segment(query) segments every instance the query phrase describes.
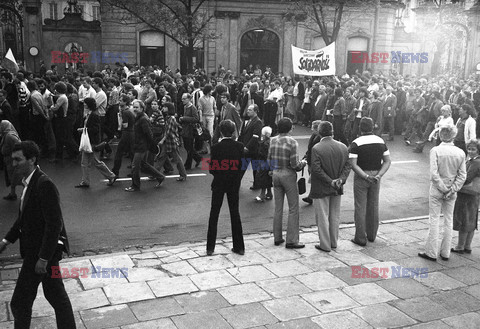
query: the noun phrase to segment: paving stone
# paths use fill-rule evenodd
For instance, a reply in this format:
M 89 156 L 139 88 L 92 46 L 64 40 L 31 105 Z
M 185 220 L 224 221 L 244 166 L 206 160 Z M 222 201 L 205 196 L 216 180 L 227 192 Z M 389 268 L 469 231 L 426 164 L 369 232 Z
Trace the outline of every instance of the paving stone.
M 254 265 L 252 266 L 236 267 L 228 269 L 227 270 L 231 275 L 241 283 L 245 283 L 259 281 L 276 278 L 277 277 L 263 266 L 259 265 Z
M 264 265 L 266 268 L 279 277 L 283 277 L 296 275 L 306 273 L 313 272 L 310 268 L 295 260 L 289 260 L 285 261 L 273 263 L 269 263 Z
M 112 305 L 133 302 L 143 300 L 152 299 L 156 298 L 149 286 L 144 282 L 136 282 L 134 283 L 129 283 L 110 285 L 103 288 L 107 297 Z
M 185 311 L 187 313 L 197 312 L 209 310 L 214 310 L 230 306 L 230 304 L 216 291 L 202 291 L 193 293 L 175 296 L 173 297 L 182 307 Z
M 178 329 L 189 329 L 193 328 L 212 329 L 229 329 L 233 328 L 222 318 L 222 316 L 215 311 L 202 311 L 195 313 L 191 313 L 179 316 L 172 317 L 171 319 L 174 323 Z
M 221 241 L 217 241 L 217 243 L 215 247 L 214 255 L 231 254 L 231 248 L 227 248 Z M 207 245 L 203 244 L 202 245 L 190 248 L 200 256 L 205 256 L 206 254 L 206 246 Z
M 301 255 L 299 253 L 292 249 L 286 249 L 283 244 L 279 246 L 273 246 L 273 241 L 272 239 L 271 244 L 272 246 L 264 248 L 264 249 L 258 251 L 259 254 L 273 262 L 277 262 L 296 259 L 300 258 Z
M 220 270 L 230 268 L 235 266 L 222 255 L 215 255 L 213 256 L 201 257 L 193 259 L 187 261 L 199 272 L 212 271 L 216 270 Z
M 229 287 L 220 288 L 216 290 L 229 302 L 229 303 L 233 305 L 240 304 L 244 304 L 263 301 L 271 299 L 269 295 L 263 290 L 253 283 L 248 283 L 246 284 L 242 284 Z
M 160 267 L 174 275 L 187 275 L 199 273 L 185 260 L 183 261 L 166 264 L 160 265 L 162 266 Z
M 118 326 L 126 325 L 138 322 L 134 315 L 130 309 L 127 305 L 117 305 L 113 306 L 104 307 L 90 310 L 81 311 L 80 314 L 85 325 L 87 329 L 108 328 Z
M 396 250 L 390 246 L 383 246 L 385 247 L 364 248 L 361 252 L 367 255 L 380 261 L 395 261 L 399 259 L 407 258 L 408 256 L 400 251 Z
M 407 327 L 405 328 L 418 329 L 450 329 L 451 327 L 439 320 L 435 320 L 437 321 L 433 321 L 425 323 L 418 324 L 413 326 Z
M 418 221 L 419 220 L 413 220 L 415 221 L 410 221 L 400 222 L 389 224 L 389 225 L 393 226 L 397 226 L 397 227 L 406 229 L 407 230 L 413 230 L 411 231 L 419 230 L 428 229 L 428 225 Z
M 178 257 L 184 260 L 198 257 L 199 255 L 192 250 L 189 250 L 176 254 L 177 256 Z
M 440 264 L 441 263 L 431 261 L 421 258 L 417 255 L 416 256 L 397 260 L 398 264 L 403 267 L 412 269 L 412 271 L 416 271 L 413 269 L 419 269 L 419 271 L 426 271 L 424 270 L 425 268 L 427 272 L 432 272 L 439 271 L 445 269 L 445 267 Z
M 158 269 L 154 268 L 131 268 L 126 273 L 128 282 L 142 282 L 155 280 L 168 277 L 170 276 L 166 273 Z
M 14 329 L 14 322 L 12 321 L 8 322 L 1 322 L 0 325 L 3 329 Z M 33 320 L 32 321 L 33 323 Z
M 376 282 L 378 285 L 391 293 L 397 297 L 403 299 L 407 299 L 417 297 L 426 296 L 434 292 L 429 288 L 423 285 L 417 281 L 409 278 L 396 278 L 391 280 L 384 280 Z
M 354 234 L 345 239 L 341 239 L 337 241 L 337 245 L 336 252 L 355 251 L 360 251 L 364 249 L 364 247 L 358 245 L 351 242 L 351 238 L 353 238 Z
M 369 256 L 368 256 L 363 253 L 359 251 L 341 251 L 337 252 L 331 253 L 333 257 L 337 258 L 338 259 L 348 265 L 358 265 L 374 263 L 378 262 L 378 260 Z
M 41 296 L 38 296 L 35 300 L 33 305 L 32 312 L 32 317 L 45 317 L 50 316 L 55 314 L 54 310 L 45 297 Z
M 168 249 L 166 250 L 172 254 L 177 254 L 182 253 L 190 250 L 189 249 L 188 247 L 178 247 L 176 248 Z
M 386 290 L 382 288 L 375 283 L 365 283 L 360 285 L 351 286 L 343 288 L 343 292 L 353 298 L 354 300 L 363 305 L 368 305 L 385 302 L 397 299 L 397 297 L 393 295 Z
M 225 256 L 228 260 L 236 266 L 239 267 L 245 266 L 252 265 L 264 264 L 269 263 L 269 260 L 262 256 L 257 252 L 251 252 L 247 251 L 245 255 L 246 256 L 242 256 L 237 254 L 233 254 L 233 253 Z
M 233 328 L 240 329 L 271 324 L 276 323 L 278 320 L 259 303 L 252 303 L 250 304 L 238 305 L 236 306 L 220 309 L 218 311 L 228 322 Z
M 159 259 L 161 258 L 155 259 L 145 259 L 141 260 L 133 259 L 134 263 L 137 268 L 146 268 L 159 267 L 170 257 L 166 257 L 166 258 Z M 171 261 L 180 261 L 181 259 L 175 256 L 171 256 L 175 259 Z
M 470 266 L 461 266 L 463 267 L 451 268 L 441 272 L 467 285 L 472 285 L 480 283 L 480 270 L 477 269 Z
M 18 279 L 19 271 L 18 269 L 5 269 L 0 271 L 0 277 L 2 281 L 9 280 L 16 280 Z
M 371 275 L 370 271 L 366 268 L 362 267 L 361 270 L 357 270 L 358 266 L 351 266 L 347 267 L 334 268 L 326 270 L 349 285 L 353 285 L 371 282 L 375 282 L 383 279 L 378 276 Z M 360 278 L 356 273 L 361 273 Z M 365 276 L 364 273 L 368 273 L 368 276 Z
M 442 321 L 453 328 L 462 329 L 475 329 L 479 327 L 480 321 L 480 314 L 476 313 L 465 313 L 467 314 L 462 314 L 442 319 Z
M 407 228 L 390 224 L 380 224 L 379 227 L 378 232 L 382 234 L 392 233 L 399 232 L 404 232 L 408 230 Z
M 314 243 L 318 244 L 319 243 L 318 230 L 317 230 L 313 232 L 309 232 L 301 234 L 300 239 L 301 237 L 301 242 L 305 244 Z
M 32 329 L 48 329 L 57 328 L 55 316 L 51 316 L 47 317 L 33 318 L 32 319 L 30 327 Z M 77 329 L 85 329 L 85 327 L 80 317 L 79 313 L 74 312 L 74 316 Z M 13 322 L 11 327 L 7 326 L 3 326 L 3 323 L 0 323 L 0 327 L 3 329 L 7 329 L 9 328 L 14 329 Z
M 299 281 L 309 288 L 315 291 L 327 289 L 341 288 L 347 286 L 347 284 L 330 273 L 326 271 L 317 272 L 295 276 L 298 281 Z
M 456 313 L 464 313 L 469 312 L 476 311 L 480 310 L 480 305 L 479 300 L 464 292 L 460 290 L 452 290 L 450 291 L 442 292 L 429 296 L 430 299 L 441 305 L 447 309 L 451 310 Z
M 283 298 L 262 302 L 262 305 L 271 313 L 277 318 L 281 321 L 287 321 L 295 319 L 314 316 L 319 314 L 318 310 L 313 307 L 304 300 L 298 296 L 293 296 L 291 297 Z
M 423 252 L 424 248 L 424 243 L 422 244 L 416 243 L 418 244 L 406 244 L 408 245 L 400 244 L 395 244 L 388 246 L 398 251 L 411 257 L 419 258 L 418 255 L 419 252 Z M 427 262 L 429 262 L 426 260 L 420 259 Z
M 263 281 L 256 282 L 260 287 L 276 298 L 281 298 L 295 295 L 299 295 L 311 292 L 312 291 L 293 277 L 285 277 L 287 278 L 282 278 Z
M 277 324 L 268 325 L 266 328 L 271 329 L 318 329 L 319 327 L 318 325 L 309 318 L 304 318 L 300 319 L 297 319 L 289 321 L 277 323 Z
M 366 268 L 370 271 L 369 274 L 371 276 L 379 276 L 383 279 L 389 279 L 405 275 L 405 272 L 401 271 L 404 269 L 401 266 L 394 262 L 390 261 L 385 261 L 383 262 L 379 262 L 371 264 L 366 264 L 362 266 Z M 409 278 L 411 275 L 410 271 L 407 271 Z
M 397 244 L 399 240 L 400 241 L 404 244 L 408 244 L 421 241 L 424 241 L 424 237 L 415 237 L 410 234 L 409 234 L 402 232 L 394 232 L 392 233 L 383 234 L 382 233 L 381 238 L 385 239 L 389 244 Z
M 172 255 L 171 253 L 166 250 L 161 250 L 159 251 L 155 251 L 154 253 L 157 257 L 162 258 L 168 257 Z
M 108 285 L 122 283 L 128 283 L 128 282 L 124 275 L 121 271 L 118 271 L 118 276 L 112 277 L 112 273 L 106 272 L 94 273 L 92 276 L 91 274 L 84 277 L 81 275 L 79 279 L 81 283 L 85 290 L 88 290 L 97 288 L 101 288 Z M 128 276 L 128 270 L 127 273 Z
M 343 310 L 359 306 L 357 302 L 344 293 L 338 289 L 332 289 L 328 290 L 324 290 L 306 294 L 302 295 L 303 298 L 323 313 L 336 311 Z
M 74 311 L 78 311 L 106 306 L 110 304 L 102 289 L 93 289 L 91 290 L 83 291 L 78 293 L 70 294 L 69 295 L 70 300 Z
M 177 329 L 177 328 L 172 321 L 172 320 L 163 318 L 165 319 L 158 319 L 139 323 L 123 326 L 120 328 L 125 329 L 153 329 L 151 328 L 160 329 Z
M 438 263 L 442 265 L 447 268 L 453 268 L 465 266 L 471 266 L 473 267 L 478 264 L 471 260 L 453 253 L 451 253 L 451 255 L 448 261 L 445 261 L 441 259 L 437 259 Z
M 416 321 L 412 319 L 406 315 L 395 308 L 385 303 L 371 305 L 353 309 L 352 311 L 363 319 L 372 326 L 376 328 L 399 327 L 416 324 Z
M 415 298 L 402 300 L 393 300 L 390 304 L 417 321 L 426 322 L 439 319 L 453 315 L 452 311 L 433 301 L 427 297 L 419 297 Z
M 312 317 L 311 320 L 316 323 L 322 328 L 327 329 L 347 329 L 368 328 L 372 328 L 371 326 L 359 317 L 349 311 L 341 311 L 339 312 L 330 313 L 319 315 L 321 316 Z
M 190 278 L 200 290 L 208 290 L 238 284 L 239 282 L 232 277 L 226 270 L 221 270 L 219 271 L 214 271 L 196 274 L 189 276 Z
M 176 315 L 184 314 L 185 313 L 183 309 L 179 303 L 173 298 L 160 298 L 151 300 L 136 302 L 129 305 L 131 310 L 135 315 L 139 321 L 146 321 L 160 318 L 169 317 Z
M 127 255 L 120 255 L 118 256 L 113 256 L 98 258 L 91 259 L 91 261 L 97 272 L 98 268 L 105 269 L 105 268 L 112 269 L 128 268 L 129 269 L 135 266 L 131 258 Z
M 131 259 L 145 260 L 143 259 L 157 259 L 158 257 L 155 253 L 151 252 L 144 252 L 146 253 L 142 253 L 129 256 L 131 257 Z
M 198 289 L 188 277 L 173 277 L 171 278 L 164 278 L 157 280 L 147 282 L 148 286 L 149 285 L 156 297 L 162 297 L 181 294 L 193 292 L 198 291 Z
M 62 268 L 68 268 L 70 273 L 73 268 L 75 268 L 79 269 L 84 268 L 89 270 L 89 273 L 92 273 L 92 269 L 93 265 L 90 259 L 80 259 L 80 260 L 73 258 L 69 258 L 71 259 L 65 259 L 60 261 L 59 266 Z
M 263 245 L 259 243 L 255 240 L 247 239 L 244 237 L 244 241 L 245 249 L 249 252 L 256 251 L 263 248 Z
M 447 290 L 459 288 L 466 285 L 462 283 L 441 272 L 434 272 L 432 273 L 428 273 L 428 277 L 424 278 L 419 277 L 414 279 L 423 284 L 436 290 Z
M 478 299 L 480 299 L 480 284 L 476 284 L 471 286 L 461 289 L 470 295 Z
M 2 322 L 4 322 L 8 320 L 9 319 L 8 314 L 9 313 L 7 308 L 9 304 L 8 304 L 5 302 L 0 304 L 0 327 L 2 326 Z
M 343 267 L 347 267 L 347 265 L 335 258 L 329 255 L 322 254 L 318 254 L 298 259 L 299 262 L 307 266 L 313 270 L 316 271 L 326 270 L 332 268 Z

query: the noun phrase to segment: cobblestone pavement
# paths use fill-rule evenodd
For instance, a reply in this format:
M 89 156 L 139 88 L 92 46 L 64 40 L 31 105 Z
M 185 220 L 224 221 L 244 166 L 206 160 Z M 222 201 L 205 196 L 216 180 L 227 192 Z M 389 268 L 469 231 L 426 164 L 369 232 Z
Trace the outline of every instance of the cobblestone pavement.
M 231 238 L 218 241 L 214 256 L 207 257 L 205 251 L 205 243 L 182 245 L 175 247 L 134 248 L 117 253 L 65 259 L 61 264 L 62 270 L 68 269 L 70 275 L 73 268 L 88 269 L 90 273 L 75 278 L 63 279 L 74 309 L 78 328 L 120 328 L 124 329 L 155 328 L 215 328 L 299 328 L 303 329 L 316 328 L 478 328 L 480 321 L 480 252 L 480 237 L 475 236 L 472 255 L 452 254 L 449 261 L 432 262 L 417 257 L 427 233 L 427 220 L 421 220 L 381 223 L 377 240 L 366 247 L 360 247 L 348 241 L 353 237 L 354 227 L 345 224 L 340 231 L 340 239 L 337 250 L 327 253 L 314 249 L 319 240 L 315 227 L 302 229 L 300 240 L 307 245 L 304 249 L 293 250 L 273 245 L 273 236 L 268 233 L 253 234 L 245 237 L 246 252 L 244 256 L 231 253 Z M 9 306 L 20 264 L 11 264 L 1 267 L 0 306 L 0 328 L 14 328 Z M 53 310 L 44 297 L 41 287 L 34 305 L 32 328 L 56 328 Z

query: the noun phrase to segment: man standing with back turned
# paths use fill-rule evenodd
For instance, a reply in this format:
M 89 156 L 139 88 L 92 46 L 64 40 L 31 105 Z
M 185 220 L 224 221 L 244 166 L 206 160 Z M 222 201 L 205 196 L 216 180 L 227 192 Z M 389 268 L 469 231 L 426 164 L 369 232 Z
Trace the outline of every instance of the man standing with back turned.
M 24 260 L 11 301 L 11 307 L 16 329 L 26 329 L 30 328 L 32 308 L 37 293 L 38 285 L 42 283 L 45 297 L 55 310 L 57 327 L 63 329 L 72 329 L 76 328 L 72 307 L 61 277 L 52 277 L 52 267 L 58 267 L 64 251 L 68 253 L 68 242 L 62 216 L 58 191 L 53 182 L 40 169 L 36 164 L 40 152 L 38 147 L 33 141 L 24 141 L 15 145 L 12 153 L 13 165 L 16 171 L 22 175 L 25 188 L 21 198 L 19 217 L 5 237 L 0 243 L 0 252 L 3 252 L 8 244 L 20 239 L 20 253 Z

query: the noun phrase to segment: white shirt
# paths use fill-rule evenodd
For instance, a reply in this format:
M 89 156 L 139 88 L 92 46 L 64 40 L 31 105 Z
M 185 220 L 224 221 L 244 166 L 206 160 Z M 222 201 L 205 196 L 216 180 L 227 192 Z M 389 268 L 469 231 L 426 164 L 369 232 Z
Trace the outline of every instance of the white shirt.
M 272 102 L 275 98 L 278 103 L 283 97 L 283 90 L 279 87 L 270 93 L 268 97 L 268 100 L 272 100 Z
M 104 91 L 102 90 L 101 90 L 96 94 L 95 98 L 97 109 L 100 117 L 101 116 L 105 116 L 106 112 L 107 102 L 107 97 Z

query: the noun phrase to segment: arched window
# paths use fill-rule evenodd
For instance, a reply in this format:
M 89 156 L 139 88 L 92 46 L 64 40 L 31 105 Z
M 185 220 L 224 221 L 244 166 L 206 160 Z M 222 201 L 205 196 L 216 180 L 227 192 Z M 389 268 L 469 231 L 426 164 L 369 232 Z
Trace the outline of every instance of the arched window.
M 145 66 L 153 65 L 157 65 L 164 69 L 165 65 L 165 35 L 159 32 L 155 31 L 145 31 L 140 33 L 140 65 Z
M 352 75 L 358 70 L 361 74 L 365 68 L 366 63 L 358 63 L 356 59 L 355 63 L 353 60 L 353 55 L 356 58 L 362 58 L 363 54 L 367 54 L 368 50 L 368 39 L 363 37 L 353 37 L 348 39 L 347 46 L 347 71 L 346 69 L 347 74 Z
M 258 65 L 263 72 L 266 66 L 270 66 L 273 73 L 277 73 L 279 65 L 279 53 L 280 41 L 277 35 L 273 32 L 263 29 L 256 29 L 247 32 L 242 36 L 241 41 L 240 64 L 240 71 L 247 68 L 251 65 L 255 66 Z

